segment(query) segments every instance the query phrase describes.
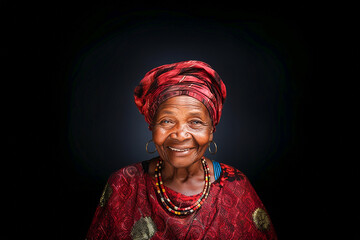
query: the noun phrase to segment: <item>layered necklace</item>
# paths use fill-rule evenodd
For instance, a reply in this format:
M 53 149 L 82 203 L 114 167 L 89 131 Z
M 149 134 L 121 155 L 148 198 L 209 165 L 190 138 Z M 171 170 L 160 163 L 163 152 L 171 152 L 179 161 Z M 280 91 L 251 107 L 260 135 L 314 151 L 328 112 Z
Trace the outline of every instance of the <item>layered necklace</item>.
M 204 172 L 204 176 L 205 182 L 202 194 L 198 200 L 195 203 L 188 207 L 179 207 L 172 203 L 165 190 L 162 179 L 161 171 L 163 160 L 159 159 L 156 165 L 155 172 L 156 183 L 157 193 L 159 194 L 160 198 L 161 201 L 165 208 L 170 212 L 177 215 L 187 215 L 192 213 L 199 209 L 201 207 L 208 196 L 210 189 L 210 171 L 204 157 L 202 157 L 201 161 L 203 166 Z

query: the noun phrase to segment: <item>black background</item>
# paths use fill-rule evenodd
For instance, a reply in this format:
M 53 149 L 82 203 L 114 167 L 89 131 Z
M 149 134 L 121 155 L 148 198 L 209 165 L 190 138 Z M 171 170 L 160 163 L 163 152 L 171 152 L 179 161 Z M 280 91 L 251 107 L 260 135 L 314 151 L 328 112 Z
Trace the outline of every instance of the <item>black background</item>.
M 67 3 L 59 0 L 46 3 L 1 2 L 2 18 L 3 96 L 6 139 L 9 146 L 5 148 L 9 166 L 4 168 L 4 195 L 7 223 L 5 237 L 13 239 L 29 236 L 57 239 L 84 239 L 108 175 L 124 166 L 150 158 L 145 152 L 144 145 L 152 136 L 133 102 L 133 89 L 147 71 L 162 64 L 191 59 L 201 60 L 210 64 L 220 74 L 228 89 L 228 98 L 224 107 L 224 114 L 214 136 L 220 151 L 210 158 L 235 166 L 248 176 L 270 214 L 280 239 L 302 239 L 331 236 L 337 232 L 339 222 L 346 222 L 345 218 L 338 217 L 337 198 L 344 191 L 339 182 L 341 172 L 338 168 L 347 157 L 344 149 L 349 115 L 347 111 L 349 80 L 347 68 L 351 68 L 351 37 L 353 16 L 350 12 L 351 7 L 317 6 L 307 4 L 280 6 L 271 5 L 252 6 L 220 4 L 183 2 L 175 5 L 164 4 L 80 3 Z

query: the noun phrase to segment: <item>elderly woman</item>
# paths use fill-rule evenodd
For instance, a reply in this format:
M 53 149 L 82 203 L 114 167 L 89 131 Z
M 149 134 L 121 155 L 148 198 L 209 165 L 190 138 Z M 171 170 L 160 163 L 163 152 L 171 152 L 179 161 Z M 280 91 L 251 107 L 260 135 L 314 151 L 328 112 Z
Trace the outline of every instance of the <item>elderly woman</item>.
M 147 73 L 135 90 L 135 103 L 149 124 L 149 128 L 152 132 L 152 138 L 146 145 L 146 152 L 150 142 L 154 143 L 159 156 L 147 161 L 127 166 L 112 174 L 105 187 L 87 236 L 87 240 L 94 239 L 276 239 L 276 234 L 264 206 L 244 174 L 232 167 L 203 157 L 206 150 L 216 152 L 217 148 L 213 140 L 214 128 L 219 122 L 226 93 L 226 88 L 220 77 L 208 64 L 198 61 L 186 61 L 158 67 Z

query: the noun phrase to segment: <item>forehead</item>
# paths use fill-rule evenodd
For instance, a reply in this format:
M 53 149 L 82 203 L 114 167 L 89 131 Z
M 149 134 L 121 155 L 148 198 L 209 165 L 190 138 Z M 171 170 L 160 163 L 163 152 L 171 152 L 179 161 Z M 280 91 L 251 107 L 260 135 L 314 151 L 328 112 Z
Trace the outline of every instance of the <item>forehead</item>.
M 167 100 L 160 105 L 158 109 L 158 114 L 162 112 L 164 112 L 175 111 L 173 112 L 179 111 L 198 112 L 202 114 L 207 115 L 209 114 L 207 108 L 198 100 L 194 98 L 188 96 L 182 95 L 183 96 L 179 96 L 173 97 Z

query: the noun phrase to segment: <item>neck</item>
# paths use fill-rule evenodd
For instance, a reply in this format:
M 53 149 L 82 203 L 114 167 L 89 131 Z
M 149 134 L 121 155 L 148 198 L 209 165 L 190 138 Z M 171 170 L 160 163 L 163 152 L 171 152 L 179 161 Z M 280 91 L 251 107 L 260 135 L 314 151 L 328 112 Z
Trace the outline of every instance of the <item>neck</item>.
M 202 164 L 200 159 L 189 166 L 180 168 L 177 168 L 165 161 L 163 161 L 162 175 L 165 182 L 169 181 L 173 181 L 182 183 L 201 177 L 202 180 L 204 176 L 204 172 Z

